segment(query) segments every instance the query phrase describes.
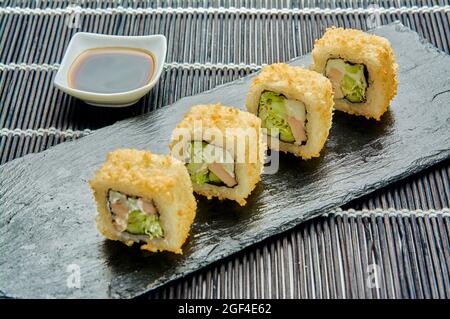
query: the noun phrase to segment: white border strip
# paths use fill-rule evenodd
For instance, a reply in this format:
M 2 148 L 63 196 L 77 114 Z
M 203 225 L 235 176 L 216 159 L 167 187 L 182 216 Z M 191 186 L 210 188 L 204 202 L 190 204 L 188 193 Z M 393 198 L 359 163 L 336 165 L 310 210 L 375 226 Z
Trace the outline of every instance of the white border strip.
M 54 127 L 50 127 L 51 128 L 27 129 L 25 130 L 17 128 L 15 129 L 10 129 L 4 128 L 0 130 L 0 137 L 15 136 L 21 136 L 30 137 L 35 136 L 54 135 L 58 135 L 65 138 L 76 138 L 84 136 L 91 134 L 94 130 L 87 129 L 83 130 L 70 130 L 72 129 L 64 130 L 57 129 Z
M 256 71 L 261 69 L 265 64 L 261 65 L 253 64 L 247 64 L 241 63 L 237 64 L 233 63 L 225 64 L 219 63 L 215 64 L 211 63 L 187 63 L 169 62 L 164 64 L 164 70 L 170 69 L 203 70 L 205 69 L 210 70 L 249 70 Z M 12 63 L 6 64 L 0 63 L 0 70 L 5 70 L 9 71 L 20 70 L 31 71 L 29 70 L 44 71 L 54 71 L 59 70 L 60 64 L 40 64 Z
M 0 8 L 0 14 L 37 15 L 62 15 L 75 13 L 92 14 L 130 14 L 134 15 L 153 14 L 215 14 L 252 15 L 274 15 L 278 16 L 289 15 L 299 15 L 322 14 L 326 15 L 343 14 L 369 14 L 378 13 L 393 14 L 406 13 L 447 12 L 450 10 L 450 6 L 439 6 L 423 6 L 401 7 L 397 8 L 393 7 L 386 8 L 382 7 L 356 8 L 336 8 L 332 9 L 328 8 L 291 8 L 293 9 L 284 8 L 280 9 L 232 7 L 227 8 L 223 7 L 214 8 L 210 7 L 205 8 L 201 7 L 195 8 L 191 7 L 185 8 L 166 7 L 152 8 L 125 8 L 120 6 L 116 8 L 84 8 L 77 6 L 71 6 L 64 8 L 30 8 L 12 7 Z

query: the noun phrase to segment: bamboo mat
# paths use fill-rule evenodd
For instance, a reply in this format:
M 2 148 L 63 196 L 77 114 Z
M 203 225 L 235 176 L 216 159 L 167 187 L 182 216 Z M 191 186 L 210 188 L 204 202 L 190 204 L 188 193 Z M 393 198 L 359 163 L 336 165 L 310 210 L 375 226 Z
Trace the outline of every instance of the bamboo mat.
M 366 29 L 377 24 L 386 24 L 398 20 L 415 31 L 444 52 L 450 53 L 450 1 L 405 0 L 375 1 L 301 1 L 112 1 L 0 1 L 0 164 L 33 152 L 39 152 L 59 143 L 89 134 L 94 130 L 122 119 L 168 105 L 184 96 L 196 94 L 255 72 L 264 64 L 288 60 L 311 51 L 314 39 L 320 37 L 326 27 L 333 25 Z M 448 209 L 450 200 L 450 162 L 446 161 L 428 170 L 353 202 L 338 210 L 308 222 L 285 234 L 271 239 L 186 278 L 159 289 L 144 297 L 157 298 L 261 298 L 450 298 L 450 213 Z M 78 31 L 123 35 L 165 34 L 168 39 L 167 62 L 159 84 L 137 104 L 129 108 L 112 110 L 87 106 L 53 88 L 52 81 L 70 39 Z

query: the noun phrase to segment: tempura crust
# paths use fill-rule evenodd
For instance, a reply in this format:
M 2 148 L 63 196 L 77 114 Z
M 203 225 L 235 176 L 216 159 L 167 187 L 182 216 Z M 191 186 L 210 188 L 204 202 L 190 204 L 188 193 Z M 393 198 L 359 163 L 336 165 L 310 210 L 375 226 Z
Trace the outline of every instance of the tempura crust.
M 160 215 L 160 222 L 164 232 L 164 238 L 150 239 L 140 247 L 142 249 L 154 252 L 167 250 L 176 253 L 182 253 L 181 247 L 188 237 L 190 229 L 196 214 L 196 203 L 190 178 L 186 169 L 181 162 L 169 156 L 163 156 L 133 149 L 120 149 L 109 153 L 105 162 L 96 173 L 90 184 L 94 194 L 98 212 L 96 220 L 98 230 L 108 239 L 121 241 L 128 245 L 132 245 L 134 241 L 125 239 L 112 225 L 112 219 L 107 204 L 108 191 L 111 189 L 128 195 L 152 200 L 157 208 Z
M 227 199 L 236 201 L 243 207 L 246 203 L 246 199 L 259 181 L 263 169 L 266 145 L 261 132 L 261 120 L 257 117 L 247 112 L 241 111 L 233 107 L 225 106 L 218 104 L 211 104 L 209 105 L 200 105 L 192 106 L 189 112 L 185 115 L 183 120 L 178 124 L 174 132 L 178 129 L 183 129 L 190 133 L 184 139 L 183 143 L 185 144 L 195 140 L 203 140 L 226 149 L 235 155 L 233 150 L 230 146 L 230 142 L 235 143 L 243 141 L 242 130 L 249 129 L 256 134 L 251 136 L 252 141 L 248 140 L 245 141 L 245 159 L 253 159 L 242 163 L 235 163 L 235 172 L 238 185 L 232 188 L 207 184 L 197 184 L 193 183 L 193 188 L 196 193 L 205 196 L 209 199 L 216 197 L 221 200 Z M 208 135 L 203 133 L 217 131 L 225 138 L 222 140 L 210 139 Z M 170 145 L 171 152 L 175 152 L 175 146 L 180 142 L 174 133 Z M 250 154 L 250 143 L 256 147 L 256 156 L 252 157 Z M 201 123 L 201 130 L 198 130 L 198 123 Z M 171 155 L 177 157 L 176 153 Z M 203 139 L 198 137 L 203 135 Z
M 353 63 L 363 63 L 367 68 L 369 77 L 368 82 L 367 95 L 367 101 L 364 103 L 352 103 L 342 99 L 335 99 L 335 109 L 351 114 L 364 116 L 369 119 L 373 118 L 380 121 L 381 116 L 386 112 L 392 99 L 397 93 L 397 73 L 398 67 L 394 53 L 388 40 L 382 37 L 366 33 L 362 31 L 353 29 L 346 29 L 333 27 L 327 29 L 322 38 L 316 40 L 312 54 L 313 64 L 310 69 L 325 75 L 326 64 L 329 59 L 340 58 Z
M 306 106 L 307 116 L 306 131 L 308 135 L 308 140 L 306 144 L 300 146 L 290 143 L 279 141 L 279 149 L 274 145 L 270 145 L 270 139 L 268 140 L 269 148 L 291 153 L 304 159 L 309 159 L 319 156 L 328 136 L 332 124 L 333 98 L 332 87 L 330 81 L 322 75 L 313 71 L 281 63 L 270 65 L 263 67 L 262 71 L 253 81 L 250 89 L 247 95 L 246 106 L 248 111 L 254 114 L 258 114 L 259 103 L 261 95 L 265 90 L 283 94 L 286 98 L 303 102 Z

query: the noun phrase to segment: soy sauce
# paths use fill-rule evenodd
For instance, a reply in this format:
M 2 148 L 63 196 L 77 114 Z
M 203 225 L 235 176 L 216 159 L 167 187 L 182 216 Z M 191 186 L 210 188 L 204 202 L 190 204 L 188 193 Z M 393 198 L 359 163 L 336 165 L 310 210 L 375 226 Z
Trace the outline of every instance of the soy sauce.
M 151 81 L 153 75 L 155 62 L 152 54 L 144 50 L 117 47 L 115 48 L 106 48 L 90 49 L 85 51 L 77 57 L 71 66 L 68 75 L 68 82 L 69 86 L 75 89 L 96 93 L 101 93 L 108 94 L 125 92 L 143 87 Z

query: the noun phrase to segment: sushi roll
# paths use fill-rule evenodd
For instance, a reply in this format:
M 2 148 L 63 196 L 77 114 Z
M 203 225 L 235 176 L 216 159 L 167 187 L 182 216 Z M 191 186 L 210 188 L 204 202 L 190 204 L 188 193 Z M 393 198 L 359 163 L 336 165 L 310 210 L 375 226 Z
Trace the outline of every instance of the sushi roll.
M 364 116 L 368 119 L 372 118 L 378 120 L 387 110 L 390 103 L 397 91 L 397 69 L 396 58 L 388 40 L 378 36 L 368 34 L 359 30 L 338 28 L 328 28 L 322 39 L 316 40 L 312 54 L 313 62 L 312 69 L 328 77 L 332 84 L 334 93 L 335 109 L 354 115 Z
M 333 100 L 331 83 L 327 78 L 316 72 L 285 64 L 272 64 L 263 68 L 261 72 L 253 81 L 247 96 L 246 106 L 248 111 L 258 116 L 262 122 L 262 127 L 266 129 L 267 134 L 278 139 L 277 143 L 270 142 L 272 138 L 267 139 L 271 149 L 291 153 L 304 159 L 308 159 L 319 156 L 328 136 L 332 121 Z
M 246 204 L 246 199 L 259 181 L 263 169 L 265 146 L 261 132 L 261 121 L 255 115 L 233 108 L 217 104 L 213 105 L 201 105 L 193 106 L 174 130 L 170 147 L 172 156 L 184 161 L 191 178 L 195 192 L 208 198 L 217 197 L 221 200 L 226 199 L 235 201 L 242 206 Z
M 176 253 L 182 253 L 181 247 L 187 238 L 196 213 L 196 203 L 190 179 L 186 169 L 181 162 L 169 156 L 156 155 L 149 152 L 132 149 L 119 149 L 108 154 L 106 161 L 96 173 L 90 183 L 96 203 L 98 212 L 96 220 L 98 229 L 106 238 L 123 242 L 130 246 L 134 243 L 142 243 L 141 249 L 153 252 L 162 251 L 168 251 Z

